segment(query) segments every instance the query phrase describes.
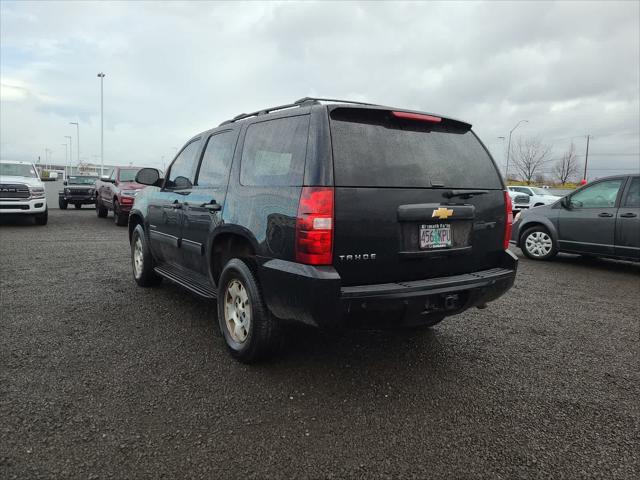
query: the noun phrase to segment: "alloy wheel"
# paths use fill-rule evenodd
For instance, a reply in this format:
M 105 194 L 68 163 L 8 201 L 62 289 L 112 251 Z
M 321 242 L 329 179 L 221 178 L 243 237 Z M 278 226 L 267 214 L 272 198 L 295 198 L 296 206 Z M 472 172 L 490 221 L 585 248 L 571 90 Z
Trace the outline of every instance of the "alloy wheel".
M 142 242 L 140 237 L 138 236 L 135 241 L 134 245 L 133 262 L 134 273 L 136 278 L 140 278 L 142 274 L 143 270 L 143 265 L 144 259 Z
M 225 324 L 229 334 L 234 341 L 238 343 L 242 343 L 247 339 L 251 323 L 251 309 L 248 294 L 243 284 L 238 279 L 232 279 L 227 286 L 224 297 L 224 308 Z

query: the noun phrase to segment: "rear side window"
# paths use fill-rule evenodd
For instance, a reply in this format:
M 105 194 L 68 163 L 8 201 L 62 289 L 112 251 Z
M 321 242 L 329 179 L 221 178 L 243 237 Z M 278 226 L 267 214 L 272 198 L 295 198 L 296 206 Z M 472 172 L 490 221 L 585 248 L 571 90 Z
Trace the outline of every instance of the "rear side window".
M 266 121 L 252 124 L 247 128 L 241 162 L 240 183 L 247 186 L 300 186 L 303 182 L 304 167 L 309 124 L 309 115 L 303 115 Z
M 397 187 L 416 188 L 440 185 L 450 188 L 502 189 L 501 179 L 488 154 L 474 134 L 468 128 L 456 122 L 446 120 L 439 124 L 398 119 L 386 111 L 348 108 L 337 108 L 331 112 L 331 131 L 333 147 L 335 182 L 337 186 Z

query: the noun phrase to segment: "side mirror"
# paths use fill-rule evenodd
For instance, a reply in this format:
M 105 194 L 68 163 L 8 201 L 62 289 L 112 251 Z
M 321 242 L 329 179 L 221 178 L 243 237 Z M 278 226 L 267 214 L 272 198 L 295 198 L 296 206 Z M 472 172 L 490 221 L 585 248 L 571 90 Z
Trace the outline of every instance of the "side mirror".
M 68 181 L 66 180 L 64 180 L 63 183 L 64 186 L 67 186 L 68 185 Z
M 571 202 L 569 197 L 563 197 L 560 201 L 560 205 L 564 208 L 568 210 L 571 210 Z
M 135 181 L 140 184 L 152 186 L 159 186 L 161 179 L 159 170 L 154 168 L 143 168 L 138 171 L 135 178 Z

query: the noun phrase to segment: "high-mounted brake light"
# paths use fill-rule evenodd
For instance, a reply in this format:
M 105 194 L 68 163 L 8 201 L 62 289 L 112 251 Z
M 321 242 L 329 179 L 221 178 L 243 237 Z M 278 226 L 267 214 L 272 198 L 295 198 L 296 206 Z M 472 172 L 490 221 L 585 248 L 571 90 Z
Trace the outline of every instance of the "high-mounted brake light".
M 303 187 L 298 208 L 296 224 L 296 260 L 301 263 L 313 265 L 327 265 L 332 264 L 334 209 L 334 191 L 332 187 Z
M 512 232 L 513 216 L 512 203 L 511 198 L 508 191 L 504 191 L 505 209 L 506 218 L 505 221 L 505 227 L 503 243 L 503 247 L 506 251 L 508 249 Z
M 442 118 L 434 116 L 424 114 L 420 114 L 407 112 L 395 111 L 391 111 L 392 115 L 397 118 L 435 123 L 440 123 L 442 120 Z

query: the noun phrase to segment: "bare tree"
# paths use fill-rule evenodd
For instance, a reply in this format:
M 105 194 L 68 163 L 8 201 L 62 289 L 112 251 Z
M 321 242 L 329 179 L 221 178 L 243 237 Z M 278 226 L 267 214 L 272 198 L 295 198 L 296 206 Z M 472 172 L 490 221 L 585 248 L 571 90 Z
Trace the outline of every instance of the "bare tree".
M 538 137 L 524 138 L 520 137 L 512 147 L 511 156 L 516 169 L 523 180 L 530 184 L 533 178 L 549 159 L 551 150 L 551 146 L 544 145 Z
M 553 171 L 555 178 L 563 185 L 571 178 L 577 176 L 580 170 L 580 166 L 575 151 L 575 146 L 572 142 L 568 151 L 566 151 L 556 163 Z

